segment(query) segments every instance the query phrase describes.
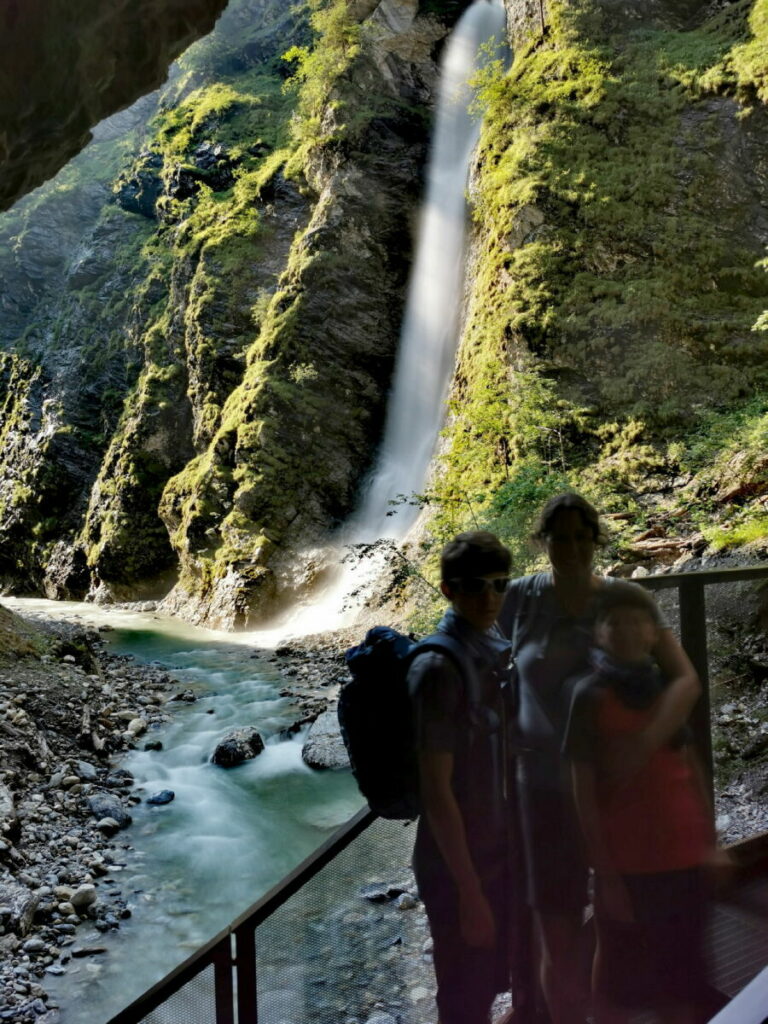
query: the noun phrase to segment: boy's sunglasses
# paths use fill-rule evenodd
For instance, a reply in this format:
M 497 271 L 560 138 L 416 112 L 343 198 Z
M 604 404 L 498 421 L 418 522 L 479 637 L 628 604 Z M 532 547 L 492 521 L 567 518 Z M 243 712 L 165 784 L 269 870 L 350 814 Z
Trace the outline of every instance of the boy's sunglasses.
M 490 579 L 482 577 L 466 577 L 453 579 L 449 581 L 452 588 L 457 591 L 466 595 L 477 596 L 484 594 L 491 589 L 498 594 L 505 594 L 509 588 L 511 580 L 507 577 L 501 577 Z

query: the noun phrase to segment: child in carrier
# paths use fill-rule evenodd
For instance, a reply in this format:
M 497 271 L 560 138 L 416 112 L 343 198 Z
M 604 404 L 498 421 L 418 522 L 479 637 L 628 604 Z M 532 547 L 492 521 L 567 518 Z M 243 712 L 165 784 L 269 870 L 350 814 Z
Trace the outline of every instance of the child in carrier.
M 655 1011 L 666 1024 L 696 1024 L 710 1016 L 701 1003 L 708 988 L 702 947 L 706 906 L 704 866 L 714 860 L 715 840 L 709 796 L 687 727 L 651 756 L 629 781 L 617 788 L 608 769 L 626 741 L 646 726 L 666 684 L 651 656 L 660 626 L 659 611 L 651 597 L 638 586 L 622 586 L 606 591 L 597 614 L 590 672 L 571 683 L 572 702 L 563 748 L 571 763 L 574 796 L 589 862 L 594 872 L 597 944 L 593 968 L 593 993 L 596 1024 L 625 1024 L 639 1007 Z

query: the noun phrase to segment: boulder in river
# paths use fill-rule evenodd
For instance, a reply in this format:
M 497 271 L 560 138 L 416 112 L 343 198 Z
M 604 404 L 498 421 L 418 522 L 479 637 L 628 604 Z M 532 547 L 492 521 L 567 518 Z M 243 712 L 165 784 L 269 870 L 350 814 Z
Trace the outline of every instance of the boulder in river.
M 173 801 L 175 797 L 174 791 L 165 789 L 158 792 L 149 797 L 146 802 L 151 805 L 164 805 Z
M 92 814 L 98 819 L 111 818 L 122 828 L 126 827 L 132 823 L 132 816 L 127 812 L 119 798 L 114 794 L 106 792 L 97 792 L 87 797 L 87 804 Z
M 255 728 L 240 728 L 226 735 L 218 744 L 211 758 L 212 763 L 225 767 L 231 767 L 253 758 L 262 752 L 265 747 L 261 736 Z
M 336 710 L 328 710 L 321 714 L 312 725 L 310 729 L 302 750 L 302 760 L 310 767 L 320 769 L 340 769 L 349 767 L 349 759 L 342 739 Z

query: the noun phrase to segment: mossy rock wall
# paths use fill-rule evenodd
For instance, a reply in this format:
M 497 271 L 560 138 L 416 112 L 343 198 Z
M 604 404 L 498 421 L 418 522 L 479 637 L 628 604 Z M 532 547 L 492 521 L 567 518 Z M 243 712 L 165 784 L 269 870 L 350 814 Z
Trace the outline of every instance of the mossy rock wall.
M 226 625 L 242 624 L 292 594 L 290 564 L 297 549 L 326 535 L 348 512 L 376 445 L 398 332 L 436 72 L 434 54 L 447 29 L 413 0 L 351 5 L 338 0 L 303 11 L 274 0 L 236 0 L 221 18 L 215 33 L 184 54 L 161 91 L 99 129 L 98 139 L 55 180 L 19 204 L 0 224 L 5 244 L 0 260 L 5 312 L 0 345 L 16 362 L 4 364 L 1 427 L 14 441 L 0 459 L 3 487 L 4 588 L 59 597 L 131 598 L 154 593 L 180 568 L 182 578 L 169 606 L 193 619 Z M 298 57 L 282 60 L 293 43 Z
M 440 478 L 434 496 L 436 533 L 446 534 L 468 522 L 467 508 L 515 541 L 523 566 L 532 556 L 519 545 L 519 534 L 545 494 L 570 486 L 584 490 L 616 519 L 611 556 L 632 565 L 687 560 L 711 543 L 719 520 L 759 518 L 768 477 L 758 466 L 756 435 L 765 439 L 768 277 L 764 263 L 768 241 L 768 91 L 768 6 L 763 0 L 716 4 L 617 4 L 595 0 L 566 4 L 552 1 L 546 7 L 546 32 L 530 17 L 508 74 L 499 66 L 485 80 L 486 121 L 472 184 L 475 229 L 469 303 Z M 733 502 L 723 502 L 734 454 L 745 449 L 743 486 L 734 481 Z M 509 3 L 518 14 L 526 5 Z
M 430 49 L 446 30 L 429 18 L 415 36 L 399 27 L 395 35 L 373 10 L 370 48 L 363 47 L 327 96 L 318 140 L 302 138 L 300 164 L 292 157 L 286 171 L 297 176 L 309 203 L 310 219 L 296 234 L 278 288 L 264 308 L 260 330 L 247 352 L 242 382 L 227 398 L 210 444 L 167 486 L 160 508 L 181 563 L 180 583 L 165 604 L 166 609 L 215 625 L 244 626 L 261 621 L 294 600 L 309 579 L 301 554 L 323 544 L 353 508 L 360 479 L 371 463 L 382 424 L 386 394 L 399 330 L 425 146 L 424 115 L 435 73 Z M 417 5 L 402 4 L 412 22 Z

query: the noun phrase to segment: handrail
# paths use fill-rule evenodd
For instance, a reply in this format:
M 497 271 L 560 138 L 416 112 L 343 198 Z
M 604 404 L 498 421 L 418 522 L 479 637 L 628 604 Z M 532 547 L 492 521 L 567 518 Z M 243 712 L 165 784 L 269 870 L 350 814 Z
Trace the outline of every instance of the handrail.
M 752 581 L 768 578 L 768 565 L 705 570 L 689 573 L 673 573 L 637 577 L 632 580 L 653 591 L 677 587 L 678 593 L 681 644 L 691 660 L 701 682 L 701 694 L 690 716 L 690 723 L 694 736 L 694 741 L 704 765 L 710 790 L 710 797 L 714 798 L 714 770 L 711 725 L 711 705 L 709 685 L 709 660 L 708 656 L 705 587 L 716 584 Z
M 231 936 L 238 938 L 246 930 L 252 932 L 373 823 L 377 816 L 366 805 L 307 857 L 292 871 L 253 904 L 237 918 L 162 979 L 109 1020 L 108 1024 L 134 1024 L 160 1005 L 224 952 L 229 960 L 231 953 Z M 238 946 L 237 963 L 241 958 L 241 951 Z
M 257 1022 L 255 929 L 261 924 L 370 826 L 378 816 L 365 806 L 292 871 L 218 934 L 124 1009 L 110 1019 L 108 1024 L 137 1024 L 208 966 L 214 965 L 216 998 L 216 1024 L 234 1024 L 236 999 L 239 1022 Z M 653 591 L 677 587 L 679 595 L 681 641 L 702 679 L 702 695 L 692 715 L 692 726 L 712 778 L 712 755 L 709 713 L 708 666 L 704 588 L 711 584 L 768 579 L 768 565 L 637 577 L 632 580 Z M 758 838 L 761 854 L 768 844 L 765 835 Z M 237 993 L 235 998 L 232 973 L 233 966 L 237 976 Z

